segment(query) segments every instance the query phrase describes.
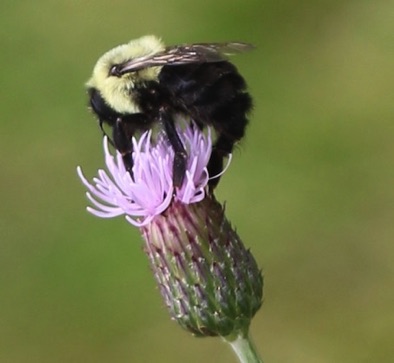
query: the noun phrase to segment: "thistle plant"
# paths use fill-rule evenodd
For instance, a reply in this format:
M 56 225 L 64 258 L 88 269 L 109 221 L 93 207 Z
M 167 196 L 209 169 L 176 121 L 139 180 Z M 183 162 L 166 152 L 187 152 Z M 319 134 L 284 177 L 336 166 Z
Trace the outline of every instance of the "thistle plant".
M 162 296 L 172 318 L 196 337 L 219 336 L 230 344 L 241 362 L 261 362 L 250 340 L 249 331 L 251 320 L 262 304 L 263 278 L 255 260 L 225 216 L 224 207 L 218 202 L 209 186 L 209 179 L 221 176 L 208 174 L 207 166 L 212 150 L 212 140 L 210 130 L 204 133 L 191 122 L 177 128 L 188 155 L 187 170 L 181 187 L 174 187 L 172 176 L 174 152 L 163 134 L 153 135 L 151 130 L 143 133 L 139 139 L 133 138 L 133 170 L 130 174 L 124 166 L 121 154 L 116 151 L 114 156 L 109 150 L 108 139 L 104 137 L 104 152 L 107 171 L 99 170 L 96 178 L 89 183 L 78 166 L 78 175 L 88 190 L 86 194 L 92 205 L 86 209 L 97 217 L 110 218 L 123 215 L 131 225 L 138 227 L 145 242 L 145 250 Z

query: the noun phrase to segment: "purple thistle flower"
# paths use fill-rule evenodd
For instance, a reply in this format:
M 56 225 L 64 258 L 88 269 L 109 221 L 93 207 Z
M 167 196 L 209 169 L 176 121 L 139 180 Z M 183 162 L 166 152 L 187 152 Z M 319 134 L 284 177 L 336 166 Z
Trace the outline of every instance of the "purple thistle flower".
M 148 131 L 143 134 L 138 141 L 133 137 L 133 158 L 134 162 L 133 171 L 133 179 L 124 166 L 121 154 L 117 151 L 115 157 L 110 153 L 107 138 L 103 141 L 105 160 L 108 172 L 98 170 L 98 177 L 93 179 L 93 183 L 89 183 L 83 174 L 81 168 L 77 168 L 78 175 L 88 190 L 86 194 L 94 207 L 86 207 L 89 212 L 99 217 L 108 218 L 124 215 L 131 224 L 140 227 L 150 223 L 155 216 L 159 215 L 168 208 L 173 198 L 185 204 L 200 202 L 205 197 L 205 189 L 209 179 L 207 167 L 211 152 L 212 146 L 210 130 L 205 134 L 191 124 L 183 130 L 178 130 L 181 138 L 189 156 L 185 178 L 183 184 L 179 189 L 174 187 L 172 180 L 172 175 L 174 152 L 170 144 L 163 135 L 159 135 L 156 143 L 152 145 L 152 132 Z
M 251 319 L 261 306 L 263 281 L 261 273 L 250 251 L 245 248 L 241 240 L 225 216 L 223 207 L 217 201 L 212 192 L 207 193 L 209 177 L 207 167 L 212 152 L 212 143 L 210 129 L 205 133 L 192 124 L 177 126 L 177 130 L 188 156 L 186 174 L 182 185 L 178 188 L 174 187 L 172 175 L 174 152 L 164 134 L 159 134 L 154 141 L 151 131 L 145 132 L 138 140 L 133 137 L 133 177 L 125 168 L 121 154 L 117 151 L 114 156 L 109 151 L 107 137 L 104 138 L 104 152 L 107 171 L 99 170 L 92 183 L 87 180 L 78 166 L 77 172 L 83 183 L 88 189 L 87 196 L 93 206 L 86 209 L 98 217 L 108 218 L 125 215 L 127 221 L 139 228 L 145 241 L 145 250 L 148 256 L 161 293 L 173 319 L 183 327 L 197 336 L 222 336 L 231 341 L 236 336 L 246 337 Z

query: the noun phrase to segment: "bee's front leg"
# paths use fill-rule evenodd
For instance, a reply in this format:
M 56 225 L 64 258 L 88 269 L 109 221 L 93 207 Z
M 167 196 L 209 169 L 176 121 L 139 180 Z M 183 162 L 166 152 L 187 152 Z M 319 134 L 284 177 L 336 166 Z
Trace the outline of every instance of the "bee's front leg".
M 161 123 L 162 122 L 169 141 L 174 150 L 173 171 L 173 182 L 175 187 L 181 187 L 184 179 L 187 167 L 187 153 L 183 144 L 177 132 L 174 121 L 170 114 L 167 112 L 162 112 L 159 117 Z
M 133 166 L 133 156 L 132 158 L 133 149 L 132 138 L 133 134 L 128 126 L 126 129 L 123 119 L 119 117 L 113 126 L 113 143 L 116 149 L 121 153 L 125 167 L 133 178 L 132 170 Z

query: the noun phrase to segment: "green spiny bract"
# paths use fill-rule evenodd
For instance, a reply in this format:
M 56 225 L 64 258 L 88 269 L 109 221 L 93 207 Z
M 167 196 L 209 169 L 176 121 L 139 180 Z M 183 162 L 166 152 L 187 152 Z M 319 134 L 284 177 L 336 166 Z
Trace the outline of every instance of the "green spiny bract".
M 193 204 L 172 203 L 164 213 L 142 228 L 144 238 L 146 242 L 146 251 L 163 297 L 172 317 L 184 328 L 197 336 L 227 336 L 237 333 L 247 333 L 251 320 L 262 304 L 263 279 L 261 272 L 249 250 L 245 248 L 239 237 L 225 217 L 223 207 L 211 196 L 207 196 L 203 201 Z

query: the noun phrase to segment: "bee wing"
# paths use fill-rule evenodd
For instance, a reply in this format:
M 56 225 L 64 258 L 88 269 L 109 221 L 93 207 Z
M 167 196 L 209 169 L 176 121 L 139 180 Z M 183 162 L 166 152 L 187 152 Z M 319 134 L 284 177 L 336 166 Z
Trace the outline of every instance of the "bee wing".
M 195 63 L 216 62 L 226 60 L 228 55 L 249 51 L 255 48 L 253 45 L 247 43 L 235 42 L 230 42 L 226 43 L 200 43 L 189 45 L 181 45 L 168 47 L 162 52 L 142 57 L 136 58 L 124 64 L 117 66 L 113 73 L 120 75 L 145 68 L 156 66 L 177 65 Z
M 200 54 L 215 54 L 224 56 L 233 55 L 237 53 L 247 52 L 256 48 L 252 44 L 240 42 L 228 42 L 224 43 L 198 43 L 190 45 L 186 45 L 175 47 L 169 48 L 178 48 L 185 51 L 196 52 Z
M 227 43 L 201 43 L 197 44 L 176 46 L 167 48 L 164 52 L 155 56 L 152 60 L 161 64 L 160 65 L 196 63 L 211 62 L 226 60 L 228 55 L 247 51 L 253 49 L 252 44 L 242 43 L 231 42 Z

